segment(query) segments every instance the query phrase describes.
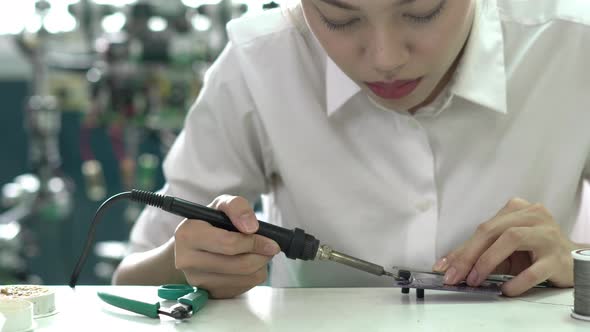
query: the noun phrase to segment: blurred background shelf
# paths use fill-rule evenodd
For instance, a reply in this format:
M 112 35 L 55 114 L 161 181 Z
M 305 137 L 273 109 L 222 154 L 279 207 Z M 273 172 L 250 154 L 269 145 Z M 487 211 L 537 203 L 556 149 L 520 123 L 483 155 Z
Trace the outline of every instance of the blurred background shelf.
M 131 188 L 156 190 L 163 185 L 161 161 L 181 128 L 184 116 L 198 95 L 204 74 L 226 44 L 225 25 L 230 19 L 276 7 L 280 1 L 180 0 L 173 1 L 87 0 L 22 0 L 4 3 L 0 14 L 0 97 L 2 112 L 0 127 L 3 155 L 0 164 L 0 283 L 65 284 L 81 250 L 91 220 L 97 208 L 106 197 Z M 108 211 L 96 233 L 97 245 L 80 280 L 80 284 L 108 284 L 115 267 L 123 255 L 131 226 L 142 207 L 121 203 Z

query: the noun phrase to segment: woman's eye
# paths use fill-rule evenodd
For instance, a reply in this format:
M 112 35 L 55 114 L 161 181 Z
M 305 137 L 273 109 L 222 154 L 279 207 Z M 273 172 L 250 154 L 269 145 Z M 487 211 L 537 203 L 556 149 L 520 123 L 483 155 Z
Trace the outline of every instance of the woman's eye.
M 328 19 L 324 16 L 320 15 L 323 22 L 329 30 L 336 31 L 341 31 L 351 27 L 358 22 L 358 19 L 353 19 L 343 22 L 334 22 Z
M 445 0 L 441 2 L 441 3 L 435 10 L 425 15 L 416 15 L 406 14 L 403 16 L 414 22 L 419 23 L 427 23 L 433 20 L 439 16 L 445 8 L 446 0 Z

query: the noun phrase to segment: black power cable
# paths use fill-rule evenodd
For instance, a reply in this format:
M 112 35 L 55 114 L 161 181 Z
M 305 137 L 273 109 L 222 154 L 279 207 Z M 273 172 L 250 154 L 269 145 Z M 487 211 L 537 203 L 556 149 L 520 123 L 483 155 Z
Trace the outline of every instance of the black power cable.
M 239 232 L 226 214 L 222 212 L 208 207 L 171 196 L 162 195 L 146 191 L 133 190 L 129 192 L 125 192 L 114 195 L 105 201 L 98 209 L 92 221 L 83 251 L 72 273 L 69 284 L 73 288 L 76 284 L 84 264 L 90 252 L 94 239 L 97 224 L 107 207 L 122 199 L 128 199 L 159 208 L 188 219 L 197 219 L 205 221 L 216 227 L 231 231 Z M 261 221 L 259 221 L 259 230 L 255 233 L 269 238 L 277 242 L 282 251 L 291 259 L 314 260 L 319 248 L 319 240 L 298 228 L 291 230 Z
M 111 197 L 101 204 L 97 210 L 92 221 L 86 240 L 83 251 L 77 262 L 73 272 L 72 273 L 69 284 L 71 288 L 76 287 L 75 286 L 84 264 L 89 254 L 93 244 L 97 225 L 103 214 L 106 210 L 106 208 L 118 201 L 125 199 L 129 199 L 133 192 L 124 192 L 115 195 Z

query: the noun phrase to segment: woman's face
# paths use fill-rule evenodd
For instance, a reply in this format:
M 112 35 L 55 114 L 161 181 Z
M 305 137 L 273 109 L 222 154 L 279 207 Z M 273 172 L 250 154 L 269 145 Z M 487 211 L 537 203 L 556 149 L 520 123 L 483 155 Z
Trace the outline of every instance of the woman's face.
M 301 0 L 306 19 L 310 27 L 329 56 L 338 66 L 366 92 L 382 105 L 391 109 L 410 111 L 431 102 L 447 83 L 469 35 L 473 19 L 474 0 Z

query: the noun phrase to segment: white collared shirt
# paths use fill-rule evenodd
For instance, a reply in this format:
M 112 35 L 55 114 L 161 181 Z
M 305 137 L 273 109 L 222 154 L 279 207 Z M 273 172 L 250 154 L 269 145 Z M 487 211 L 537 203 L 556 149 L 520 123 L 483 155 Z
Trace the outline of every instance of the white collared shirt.
M 289 228 L 299 227 L 339 251 L 388 267 L 396 265 L 428 270 L 436 260 L 468 239 L 479 224 L 489 220 L 510 198 L 519 197 L 545 205 L 566 234 L 573 235 L 577 219 L 578 234 L 588 224 L 581 205 L 584 174 L 590 174 L 590 1 L 582 0 L 486 0 L 485 6 L 479 3 L 470 40 L 453 81 L 435 102 L 412 116 L 384 109 L 372 102 L 326 55 L 308 29 L 278 10 L 236 20 L 227 26 L 231 42 L 209 72 L 202 93 L 187 116 L 185 128 L 163 164 L 167 182 L 164 193 L 206 204 L 221 194 L 241 195 L 253 201 L 261 194 L 267 193 L 268 221 Z M 286 259 L 282 253 L 273 259 L 270 281 L 273 286 L 390 286 L 391 281 L 328 262 L 305 262 Z M 137 222 L 131 234 L 132 251 L 142 251 L 159 246 L 170 238 L 181 219 L 148 207 Z

